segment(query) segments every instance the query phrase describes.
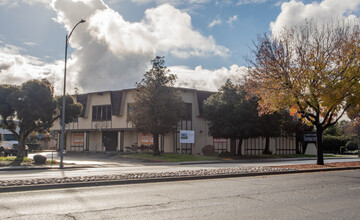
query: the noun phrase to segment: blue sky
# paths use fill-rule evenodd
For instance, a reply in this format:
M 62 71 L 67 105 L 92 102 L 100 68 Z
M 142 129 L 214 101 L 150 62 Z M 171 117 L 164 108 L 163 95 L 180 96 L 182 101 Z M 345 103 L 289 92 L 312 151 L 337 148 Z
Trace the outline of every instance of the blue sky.
M 319 0 L 315 1 L 305 0 L 201 0 L 26 0 L 0 0 L 0 83 L 9 83 L 18 84 L 30 79 L 48 78 L 53 84 L 57 93 L 61 92 L 63 76 L 65 36 L 81 18 L 86 19 L 86 23 L 79 25 L 72 35 L 68 58 L 68 93 L 74 93 L 75 86 L 82 92 L 105 90 L 113 90 L 134 87 L 135 83 L 141 80 L 142 76 L 149 67 L 150 60 L 157 55 L 165 57 L 166 64 L 172 72 L 178 76 L 177 86 L 216 91 L 228 78 L 236 80 L 246 71 L 245 56 L 249 55 L 252 42 L 258 34 L 266 32 L 276 34 L 282 27 L 301 24 L 307 19 L 315 19 L 322 23 L 334 19 L 358 18 L 360 11 L 360 0 Z

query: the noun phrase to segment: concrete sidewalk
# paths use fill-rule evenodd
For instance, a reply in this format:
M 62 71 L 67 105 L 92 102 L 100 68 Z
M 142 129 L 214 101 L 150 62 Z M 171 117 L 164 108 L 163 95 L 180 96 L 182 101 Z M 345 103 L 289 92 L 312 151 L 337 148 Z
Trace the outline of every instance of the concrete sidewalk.
M 298 170 L 283 168 L 273 168 L 274 164 L 279 164 L 276 166 L 281 166 L 284 162 L 288 164 L 308 163 L 315 163 L 316 158 L 278 158 L 274 159 L 250 160 L 232 161 L 210 161 L 170 163 L 158 165 L 154 164 L 149 167 L 148 163 L 142 167 L 134 165 L 131 170 L 114 172 L 107 175 L 81 175 L 57 177 L 50 178 L 50 177 L 33 178 L 29 177 L 22 179 L 15 179 L 3 180 L 0 178 L 0 192 L 6 192 L 32 190 L 93 186 L 157 182 L 203 179 L 237 177 L 286 174 L 310 172 L 331 171 L 349 169 L 360 169 L 360 167 L 352 167 L 330 168 L 318 169 Z M 29 167 L 22 167 L 0 168 L 0 177 L 4 172 L 6 173 L 18 170 L 44 170 L 52 170 L 55 172 L 61 171 L 64 175 L 65 170 L 79 169 L 84 168 L 96 168 L 102 170 L 96 163 L 90 164 L 83 163 L 79 164 L 66 165 L 64 170 L 59 169 L 59 167 L 49 166 L 27 168 Z M 329 160 L 334 161 L 360 161 L 360 159 L 354 157 L 352 158 L 326 158 L 326 164 Z M 224 167 L 215 167 L 218 165 L 224 165 Z M 205 167 L 208 163 L 212 167 Z
M 253 163 L 258 166 L 260 164 L 265 166 L 270 163 L 282 163 L 287 162 L 292 163 L 304 161 L 316 163 L 316 158 L 312 157 L 284 158 L 270 158 L 248 159 L 226 160 L 204 161 L 195 161 L 173 162 L 152 162 L 139 160 L 135 159 L 119 158 L 112 158 L 108 156 L 98 157 L 99 156 L 87 157 L 83 155 L 85 154 L 80 154 L 76 156 L 72 155 L 67 155 L 64 161 L 64 169 L 85 168 L 110 167 L 115 167 L 121 164 L 125 164 L 137 166 L 137 165 L 152 166 L 157 166 L 188 165 L 211 164 L 248 164 L 250 167 Z M 52 165 L 26 166 L 22 166 L 0 167 L 0 171 L 30 170 L 49 169 L 60 169 L 60 164 L 54 164 Z M 324 158 L 326 164 L 327 163 L 337 161 L 341 162 L 352 161 L 360 161 L 360 159 L 356 156 L 350 156 L 348 157 L 328 157 Z M 52 158 L 55 160 L 60 160 L 59 156 L 57 154 Z M 49 158 L 49 153 L 41 153 L 45 155 Z M 33 154 L 29 154 L 28 158 L 32 158 Z

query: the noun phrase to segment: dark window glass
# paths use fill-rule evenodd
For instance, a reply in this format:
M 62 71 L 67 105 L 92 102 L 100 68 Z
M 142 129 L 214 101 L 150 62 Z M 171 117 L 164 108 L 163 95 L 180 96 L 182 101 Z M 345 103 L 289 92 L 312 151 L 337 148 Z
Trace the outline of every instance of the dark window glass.
M 191 121 L 192 119 L 192 103 L 186 103 L 185 102 L 184 107 L 182 114 L 182 120 Z
M 130 116 L 132 111 L 132 107 L 133 103 L 128 103 L 127 106 L 127 122 L 129 117 Z
M 17 140 L 14 134 L 4 134 L 4 141 L 13 141 Z
M 111 121 L 111 105 L 103 105 L 99 106 L 93 106 L 92 119 L 92 121 Z

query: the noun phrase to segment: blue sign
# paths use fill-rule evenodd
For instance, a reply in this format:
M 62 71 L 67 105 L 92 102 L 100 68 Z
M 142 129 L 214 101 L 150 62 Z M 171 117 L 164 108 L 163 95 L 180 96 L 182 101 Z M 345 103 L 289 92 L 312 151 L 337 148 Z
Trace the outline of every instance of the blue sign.
M 42 139 L 42 135 L 43 134 L 39 133 L 38 138 L 41 139 Z
M 310 142 L 315 142 L 316 144 L 317 140 L 317 136 L 315 132 L 310 132 L 308 133 L 304 133 L 304 142 L 308 142 L 312 143 Z

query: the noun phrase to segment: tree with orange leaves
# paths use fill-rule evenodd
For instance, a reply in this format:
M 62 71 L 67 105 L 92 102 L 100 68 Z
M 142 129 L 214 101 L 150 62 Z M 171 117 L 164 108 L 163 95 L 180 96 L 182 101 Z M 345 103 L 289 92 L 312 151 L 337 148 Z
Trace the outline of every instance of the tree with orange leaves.
M 350 107 L 355 111 L 359 111 L 360 103 L 360 30 L 359 23 L 352 21 L 321 24 L 311 21 L 302 25 L 286 28 L 277 36 L 262 35 L 254 42 L 253 57 L 248 59 L 250 65 L 248 69 L 247 82 L 250 91 L 260 97 L 259 105 L 263 113 L 275 112 L 280 109 L 288 108 L 305 122 L 315 127 L 317 135 L 317 164 L 324 165 L 323 155 L 322 136 L 324 130 L 338 122 Z

